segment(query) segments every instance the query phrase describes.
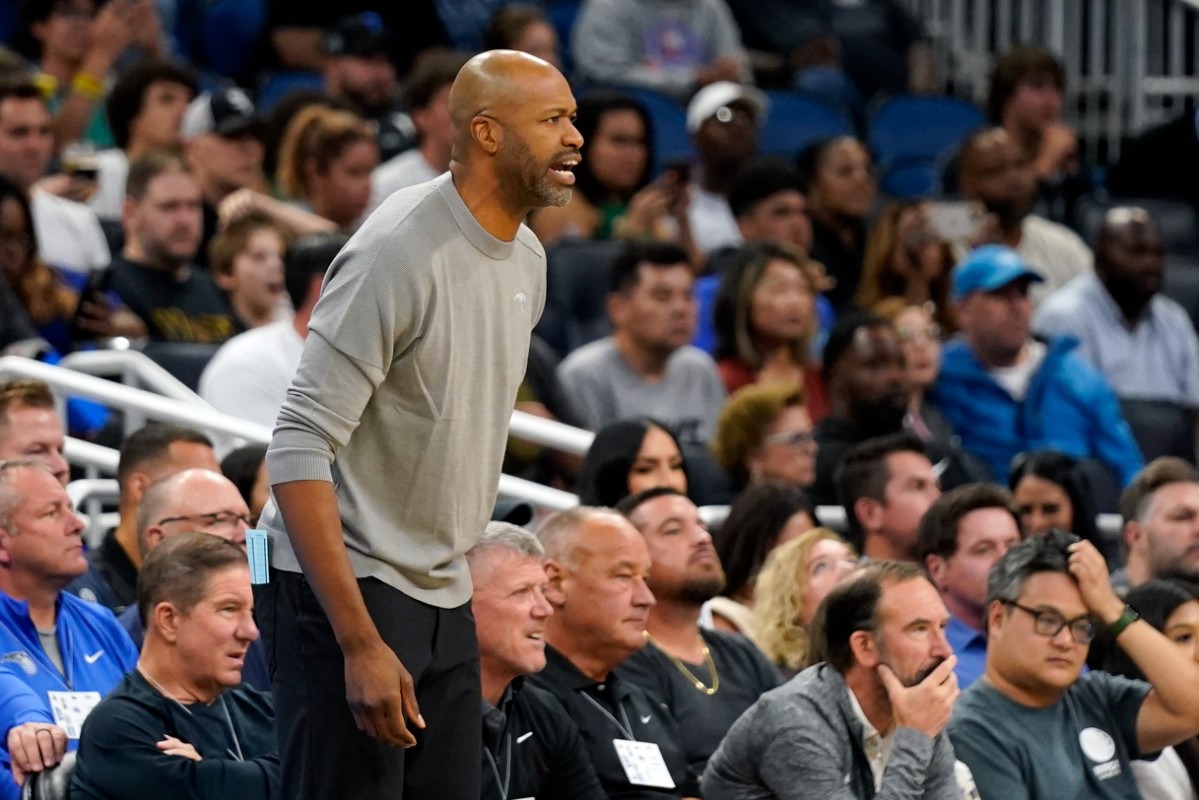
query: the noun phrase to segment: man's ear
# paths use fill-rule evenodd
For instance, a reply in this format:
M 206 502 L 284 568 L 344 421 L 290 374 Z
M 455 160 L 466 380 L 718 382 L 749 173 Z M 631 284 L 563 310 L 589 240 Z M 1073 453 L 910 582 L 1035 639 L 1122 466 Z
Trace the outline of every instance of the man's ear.
M 553 559 L 545 561 L 545 569 L 547 577 L 547 583 L 544 594 L 548 602 L 556 609 L 563 607 L 566 601 L 565 583 L 569 577 L 569 570 L 559 562 Z
M 614 328 L 618 328 L 622 326 L 627 314 L 627 310 L 628 304 L 626 296 L 619 292 L 610 292 L 605 299 L 605 310 Z
M 153 627 L 164 640 L 172 644 L 178 639 L 178 632 L 183 616 L 173 604 L 166 601 L 161 601 L 151 610 L 151 620 L 144 620 L 146 631 Z
M 125 484 L 131 500 L 133 500 L 135 505 L 139 507 L 147 492 L 154 482 L 151 476 L 145 473 L 136 471 L 131 473 Z
M 861 497 L 856 500 L 853 507 L 853 511 L 862 529 L 868 532 L 877 530 L 881 527 L 884 510 L 883 505 L 880 501 L 867 497 Z
M 472 136 L 482 149 L 489 154 L 493 155 L 498 152 L 502 139 L 502 129 L 496 120 L 483 115 L 477 115 L 471 121 L 469 127 Z
M 987 608 L 985 616 L 986 622 L 986 631 L 988 636 L 992 636 L 997 629 L 1001 629 L 1006 617 L 1005 613 L 1007 609 L 1004 603 L 998 600 L 992 600 Z
M 874 634 L 868 631 L 860 630 L 851 634 L 849 638 L 849 645 L 856 661 L 864 667 L 872 669 L 881 663 L 881 654 Z
M 1143 542 L 1146 534 L 1144 527 L 1135 519 L 1125 523 L 1122 529 L 1122 538 L 1126 547 L 1129 552 L 1139 549 Z
M 152 525 L 145 531 L 145 552 L 143 555 L 147 554 L 159 545 L 166 537 L 164 529 L 158 525 Z
M 947 568 L 947 559 L 941 556 L 935 554 L 931 554 L 925 557 L 925 568 L 929 575 L 931 583 L 941 592 L 942 587 L 941 582 Z

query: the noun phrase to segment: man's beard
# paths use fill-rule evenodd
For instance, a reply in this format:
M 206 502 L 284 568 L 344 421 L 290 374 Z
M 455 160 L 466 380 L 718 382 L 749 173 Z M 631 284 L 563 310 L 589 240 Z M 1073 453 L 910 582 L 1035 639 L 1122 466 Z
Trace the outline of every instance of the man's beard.
M 503 180 L 510 185 L 515 183 L 511 190 L 520 192 L 522 196 L 519 205 L 525 207 L 565 206 L 570 202 L 573 193 L 571 187 L 557 184 L 548 176 L 549 164 L 539 164 L 523 139 L 510 133 L 510 137 L 501 147 L 499 156 Z
M 725 578 L 722 572 L 710 575 L 688 579 L 679 590 L 679 599 L 689 604 L 700 605 L 718 596 L 725 586 Z

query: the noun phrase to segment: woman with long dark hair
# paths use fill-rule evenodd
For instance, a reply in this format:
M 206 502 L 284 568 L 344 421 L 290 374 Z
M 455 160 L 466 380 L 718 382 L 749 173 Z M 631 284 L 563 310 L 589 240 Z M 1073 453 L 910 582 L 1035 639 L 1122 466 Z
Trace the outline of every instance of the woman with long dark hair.
M 1065 530 L 1093 543 L 1111 564 L 1113 560 L 1112 546 L 1104 540 L 1097 528 L 1095 504 L 1089 480 L 1076 459 L 1056 451 L 1042 450 L 1019 454 L 1013 461 L 1009 474 L 1009 487 L 1013 493 L 1026 537 L 1039 535 L 1053 528 Z
M 651 488 L 666 486 L 685 493 L 688 487 L 688 475 L 679 442 L 666 426 L 646 418 L 619 421 L 605 426 L 597 432 L 580 469 L 577 491 L 581 505 L 613 507 L 626 496 Z

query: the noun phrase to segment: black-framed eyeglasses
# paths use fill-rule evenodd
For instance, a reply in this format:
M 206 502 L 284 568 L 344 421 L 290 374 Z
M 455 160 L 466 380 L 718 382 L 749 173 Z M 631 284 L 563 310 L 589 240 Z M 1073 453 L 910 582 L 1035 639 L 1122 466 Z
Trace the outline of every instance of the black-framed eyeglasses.
M 1091 616 L 1086 615 L 1067 620 L 1058 612 L 1050 610 L 1040 610 L 1027 607 L 1011 600 L 1002 600 L 1001 602 L 1030 614 L 1034 619 L 1034 629 L 1037 634 L 1050 638 L 1056 637 L 1063 628 L 1069 628 L 1073 640 L 1079 644 L 1088 644 L 1092 642 L 1096 633 L 1095 622 Z
M 763 437 L 764 444 L 778 444 L 787 445 L 795 447 L 809 447 L 816 444 L 816 437 L 813 429 L 804 431 L 794 431 L 771 434 Z
M 232 512 L 225 511 L 221 512 L 181 515 L 160 519 L 157 524 L 162 525 L 173 522 L 184 521 L 198 523 L 197 528 L 208 528 L 220 525 L 228 525 L 240 522 L 248 528 L 253 527 L 253 523 L 249 514 L 237 514 Z

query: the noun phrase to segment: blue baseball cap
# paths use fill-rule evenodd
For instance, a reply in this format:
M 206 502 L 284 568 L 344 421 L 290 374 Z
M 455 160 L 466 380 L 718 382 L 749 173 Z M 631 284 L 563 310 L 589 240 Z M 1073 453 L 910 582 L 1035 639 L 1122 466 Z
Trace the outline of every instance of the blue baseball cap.
M 1013 249 L 1002 245 L 988 244 L 974 249 L 952 272 L 952 300 L 957 301 L 976 291 L 989 292 L 997 290 L 1015 281 L 1023 279 L 1033 282 L 1044 282 L 1044 278 L 1027 264 Z

